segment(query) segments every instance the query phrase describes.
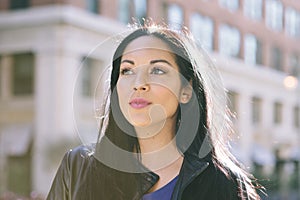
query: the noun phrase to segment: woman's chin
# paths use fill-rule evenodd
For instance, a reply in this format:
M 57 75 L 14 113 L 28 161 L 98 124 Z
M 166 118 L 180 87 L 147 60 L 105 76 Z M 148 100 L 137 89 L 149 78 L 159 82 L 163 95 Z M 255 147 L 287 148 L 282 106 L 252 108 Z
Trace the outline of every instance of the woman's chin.
M 151 122 L 149 121 L 142 121 L 138 120 L 140 121 L 131 121 L 130 123 L 136 128 L 145 128 L 151 125 Z

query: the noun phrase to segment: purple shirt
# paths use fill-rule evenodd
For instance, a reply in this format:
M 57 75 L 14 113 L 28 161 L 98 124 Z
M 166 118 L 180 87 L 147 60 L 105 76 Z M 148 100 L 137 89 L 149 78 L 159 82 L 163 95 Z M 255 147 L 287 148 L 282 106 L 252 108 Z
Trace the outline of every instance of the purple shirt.
M 178 178 L 178 176 L 177 176 L 167 184 L 161 188 L 155 191 L 144 195 L 142 199 L 143 200 L 170 200 L 176 183 Z

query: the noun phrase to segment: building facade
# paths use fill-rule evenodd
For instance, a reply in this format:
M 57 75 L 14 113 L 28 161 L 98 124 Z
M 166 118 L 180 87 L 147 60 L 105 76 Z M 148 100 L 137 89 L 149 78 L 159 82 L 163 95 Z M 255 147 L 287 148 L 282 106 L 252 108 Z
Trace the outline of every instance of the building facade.
M 111 57 L 108 50 L 113 51 L 114 46 L 106 39 L 124 31 L 127 23 L 131 23 L 133 18 L 143 24 L 143 18 L 150 18 L 158 22 L 164 22 L 175 28 L 188 27 L 201 47 L 205 49 L 219 69 L 228 93 L 228 106 L 235 113 L 234 126 L 236 134 L 232 143 L 234 153 L 247 167 L 262 166 L 265 173 L 271 173 L 276 166 L 276 160 L 300 160 L 300 88 L 297 84 L 300 74 L 300 3 L 292 0 L 204 0 L 200 1 L 160 0 L 73 0 L 0 0 L 0 161 L 0 196 L 8 190 L 27 196 L 34 191 L 39 194 L 45 195 L 49 189 L 50 185 L 64 152 L 78 144 L 91 142 L 96 138 L 97 128 L 97 105 L 102 104 L 94 90 L 101 88 L 101 78 L 106 71 Z

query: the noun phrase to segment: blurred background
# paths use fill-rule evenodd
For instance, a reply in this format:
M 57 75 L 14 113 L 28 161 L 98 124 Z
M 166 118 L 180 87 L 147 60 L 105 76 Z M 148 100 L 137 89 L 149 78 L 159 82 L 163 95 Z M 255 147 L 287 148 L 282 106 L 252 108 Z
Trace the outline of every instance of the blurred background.
M 97 132 L 97 122 L 95 118 L 97 111 L 94 94 L 97 89 L 101 90 L 100 74 L 106 71 L 110 57 L 108 52 L 112 47 L 107 43 L 91 53 L 95 46 L 104 41 L 109 37 L 125 30 L 126 26 L 134 18 L 143 23 L 143 18 L 151 18 L 158 23 L 162 21 L 177 29 L 186 26 L 191 30 L 200 47 L 204 48 L 216 64 L 221 73 L 228 95 L 228 106 L 235 114 L 234 123 L 235 135 L 231 144 L 233 152 L 249 171 L 253 173 L 266 188 L 268 196 L 263 196 L 263 199 L 300 199 L 300 88 L 299 84 L 300 72 L 300 0 L 133 0 L 0 0 L 0 199 L 44 199 L 49 190 L 56 171 L 65 152 L 71 148 L 94 139 Z

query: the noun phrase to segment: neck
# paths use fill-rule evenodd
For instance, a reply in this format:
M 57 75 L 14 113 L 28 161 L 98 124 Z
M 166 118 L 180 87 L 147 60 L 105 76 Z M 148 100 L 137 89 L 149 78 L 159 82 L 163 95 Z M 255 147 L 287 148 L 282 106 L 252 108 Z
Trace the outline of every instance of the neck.
M 162 127 L 160 123 L 146 127 L 135 127 L 137 134 L 139 142 L 141 153 L 142 163 L 149 169 L 153 171 L 160 170 L 170 165 L 175 162 L 182 157 L 177 148 L 175 138 L 175 120 L 165 121 Z M 152 131 L 156 130 L 156 132 Z M 157 128 L 161 127 L 160 129 Z
M 175 120 L 173 119 L 168 119 L 165 121 L 160 122 L 144 127 L 135 127 L 135 129 L 138 139 L 141 151 L 141 153 L 149 153 L 157 151 L 167 146 L 174 139 L 175 133 Z

